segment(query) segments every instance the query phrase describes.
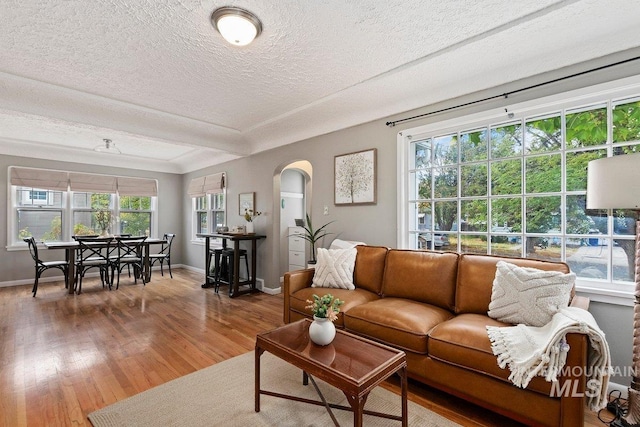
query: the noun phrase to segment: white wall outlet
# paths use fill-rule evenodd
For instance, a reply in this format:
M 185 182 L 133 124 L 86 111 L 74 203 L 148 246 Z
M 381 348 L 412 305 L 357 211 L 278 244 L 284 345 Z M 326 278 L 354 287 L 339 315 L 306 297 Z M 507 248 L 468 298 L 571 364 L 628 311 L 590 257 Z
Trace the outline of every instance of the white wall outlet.
M 328 206 L 324 206 L 323 215 L 327 215 L 329 214 L 329 210 Z

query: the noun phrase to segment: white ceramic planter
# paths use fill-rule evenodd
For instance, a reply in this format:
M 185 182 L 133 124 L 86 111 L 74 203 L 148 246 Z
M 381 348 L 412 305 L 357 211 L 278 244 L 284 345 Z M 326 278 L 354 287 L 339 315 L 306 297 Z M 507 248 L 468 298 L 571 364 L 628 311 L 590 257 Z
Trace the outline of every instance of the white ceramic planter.
M 327 318 L 321 318 L 314 316 L 314 320 L 311 324 L 309 328 L 309 336 L 312 342 L 319 345 L 324 346 L 330 344 L 333 340 L 336 334 L 335 325 Z

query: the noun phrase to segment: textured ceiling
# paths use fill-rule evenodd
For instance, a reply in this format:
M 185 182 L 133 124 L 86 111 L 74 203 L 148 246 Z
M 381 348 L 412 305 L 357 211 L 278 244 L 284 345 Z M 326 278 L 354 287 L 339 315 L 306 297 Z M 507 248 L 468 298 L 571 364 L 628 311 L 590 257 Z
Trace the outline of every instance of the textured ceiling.
M 639 46 L 640 3 L 636 0 L 458 0 L 420 1 L 398 0 L 321 1 L 279 0 L 234 1 L 190 0 L 2 0 L 0 8 L 0 153 L 179 173 L 183 173 L 322 134 Z M 212 11 L 227 4 L 249 9 L 260 17 L 265 30 L 253 43 L 243 49 L 226 44 L 209 22 Z M 111 138 L 124 155 L 116 156 L 92 152 L 103 138 Z

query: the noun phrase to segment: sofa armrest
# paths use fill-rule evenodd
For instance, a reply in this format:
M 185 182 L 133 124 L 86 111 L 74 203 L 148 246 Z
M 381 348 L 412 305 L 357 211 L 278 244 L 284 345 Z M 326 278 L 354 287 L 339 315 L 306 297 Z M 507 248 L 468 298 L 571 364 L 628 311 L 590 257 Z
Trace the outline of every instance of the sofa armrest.
M 315 270 L 316 269 L 305 269 L 285 273 L 284 278 L 284 321 L 286 323 L 290 323 L 290 295 L 304 288 L 311 287 Z
M 571 303 L 570 304 L 571 307 L 576 307 L 581 308 L 587 311 L 588 311 L 589 306 L 590 302 L 589 298 L 575 295 L 572 299 Z
M 314 273 L 316 269 L 305 269 L 285 273 L 284 278 L 284 290 L 285 296 L 291 295 L 299 290 L 307 287 L 311 287 Z

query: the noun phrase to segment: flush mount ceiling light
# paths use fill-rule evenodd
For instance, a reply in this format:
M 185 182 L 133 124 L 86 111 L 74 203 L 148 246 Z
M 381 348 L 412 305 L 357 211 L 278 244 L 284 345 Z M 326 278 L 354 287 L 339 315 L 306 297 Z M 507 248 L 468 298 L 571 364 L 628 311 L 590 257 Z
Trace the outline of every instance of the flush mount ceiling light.
M 213 25 L 220 34 L 230 43 L 237 46 L 245 46 L 252 42 L 262 32 L 262 25 L 260 20 L 252 13 L 243 9 L 235 7 L 221 7 L 214 11 L 211 18 Z
M 115 145 L 112 141 L 111 139 L 103 139 L 104 143 L 104 145 L 99 145 L 94 148 L 94 151 L 99 152 L 114 154 L 121 154 L 121 152 Z

